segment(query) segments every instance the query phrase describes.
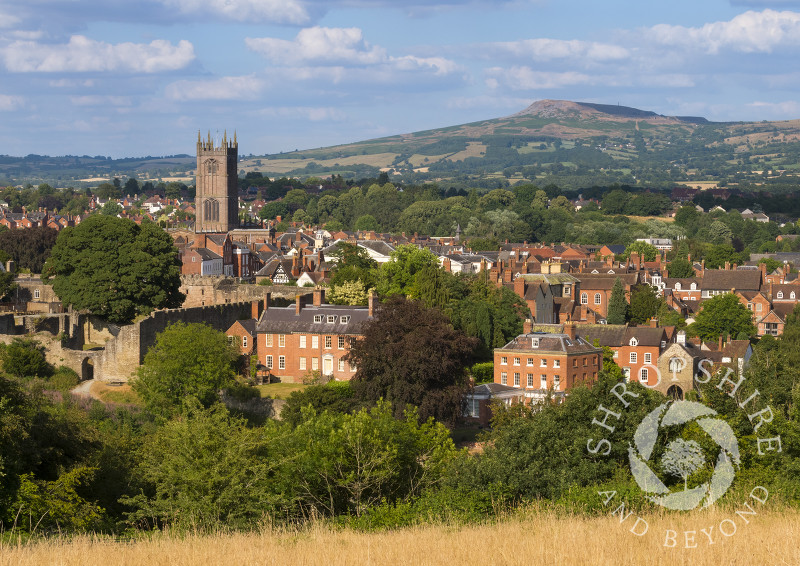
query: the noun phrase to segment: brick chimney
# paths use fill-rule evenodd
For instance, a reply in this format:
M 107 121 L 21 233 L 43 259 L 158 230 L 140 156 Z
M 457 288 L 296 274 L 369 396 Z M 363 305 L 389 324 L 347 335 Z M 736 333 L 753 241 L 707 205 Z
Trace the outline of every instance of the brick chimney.
M 368 299 L 368 315 L 370 318 L 374 316 L 377 299 L 374 292 L 370 292 Z
M 303 296 L 299 294 L 296 297 L 295 305 L 296 307 L 296 315 L 299 315 L 301 311 L 303 306 L 302 304 L 303 300 Z
M 523 333 L 526 334 L 530 334 L 532 331 L 533 322 L 530 318 L 526 318 L 523 324 Z
M 650 320 L 650 324 L 649 324 L 651 328 L 658 328 L 659 324 L 658 326 L 659 319 L 656 317 L 652 317 Z
M 266 294 L 263 299 L 263 311 L 267 311 L 268 310 L 271 298 L 271 293 L 266 293 Z
M 324 302 L 325 294 L 325 290 L 320 287 L 316 287 L 313 292 L 313 306 L 321 306 Z
M 564 326 L 564 332 L 567 336 L 569 339 L 574 340 L 576 335 L 576 331 L 574 322 L 567 322 Z
M 525 281 L 523 277 L 517 277 L 514 281 L 514 291 L 520 298 L 524 299 L 525 295 Z

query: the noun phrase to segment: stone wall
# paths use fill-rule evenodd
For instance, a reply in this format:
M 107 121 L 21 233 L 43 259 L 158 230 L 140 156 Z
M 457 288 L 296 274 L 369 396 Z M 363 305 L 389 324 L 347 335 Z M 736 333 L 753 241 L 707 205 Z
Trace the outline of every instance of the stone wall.
M 221 276 L 182 275 L 180 291 L 187 296 L 183 304 L 184 308 L 227 304 L 246 301 L 262 300 L 269 292 L 274 299 L 286 299 L 292 301 L 298 293 L 304 294 L 309 292 L 309 289 L 280 285 L 264 286 L 260 285 L 239 283 L 236 278 Z
M 117 335 L 105 343 L 105 348 L 95 360 L 94 378 L 109 382 L 126 382 L 136 371 L 150 347 L 155 344 L 157 334 L 163 331 L 166 327 L 175 322 L 192 323 L 204 323 L 223 332 L 237 320 L 249 319 L 260 313 L 261 305 L 245 302 L 239 302 L 212 306 L 207 306 L 156 311 L 143 320 L 120 328 Z

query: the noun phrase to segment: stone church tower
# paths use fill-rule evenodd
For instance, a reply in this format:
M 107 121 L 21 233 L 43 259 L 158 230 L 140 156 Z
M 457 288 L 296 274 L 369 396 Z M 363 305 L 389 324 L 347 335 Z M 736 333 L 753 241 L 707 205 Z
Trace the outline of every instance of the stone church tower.
M 198 131 L 197 152 L 195 233 L 225 233 L 239 227 L 238 204 L 238 145 L 235 133 L 232 141 L 228 141 L 225 133 L 220 147 L 216 147 L 209 132 L 208 140 L 203 142 Z

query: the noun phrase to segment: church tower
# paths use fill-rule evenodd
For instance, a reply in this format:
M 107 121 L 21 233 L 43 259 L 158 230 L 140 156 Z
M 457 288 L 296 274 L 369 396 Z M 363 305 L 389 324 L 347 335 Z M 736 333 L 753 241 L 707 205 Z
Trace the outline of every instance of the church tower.
M 238 145 L 235 132 L 232 142 L 228 140 L 225 132 L 220 148 L 216 147 L 209 132 L 208 141 L 203 141 L 198 131 L 197 151 L 195 233 L 225 233 L 239 227 L 238 192 Z

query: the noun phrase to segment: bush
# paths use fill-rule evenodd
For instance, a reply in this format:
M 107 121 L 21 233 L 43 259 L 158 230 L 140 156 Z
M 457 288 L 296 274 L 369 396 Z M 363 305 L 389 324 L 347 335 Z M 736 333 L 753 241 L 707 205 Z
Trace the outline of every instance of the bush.
M 59 366 L 49 380 L 50 386 L 60 391 L 66 392 L 72 389 L 78 385 L 80 381 L 78 374 L 73 370 L 66 366 Z
M 470 368 L 470 372 L 474 379 L 476 384 L 489 383 L 494 381 L 494 366 L 493 362 L 476 363 Z

